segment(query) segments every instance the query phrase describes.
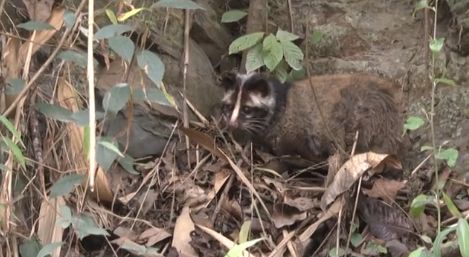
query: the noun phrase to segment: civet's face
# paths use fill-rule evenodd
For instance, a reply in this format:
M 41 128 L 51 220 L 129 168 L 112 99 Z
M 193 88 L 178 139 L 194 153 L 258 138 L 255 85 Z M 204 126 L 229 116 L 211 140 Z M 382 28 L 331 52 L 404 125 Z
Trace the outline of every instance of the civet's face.
M 241 74 L 229 73 L 224 76 L 222 80 L 222 85 L 225 89 L 225 93 L 222 102 L 222 117 L 223 123 L 229 130 L 239 130 L 247 132 L 251 134 L 262 134 L 267 127 L 275 109 L 275 99 L 273 92 L 272 86 L 268 80 L 257 73 Z

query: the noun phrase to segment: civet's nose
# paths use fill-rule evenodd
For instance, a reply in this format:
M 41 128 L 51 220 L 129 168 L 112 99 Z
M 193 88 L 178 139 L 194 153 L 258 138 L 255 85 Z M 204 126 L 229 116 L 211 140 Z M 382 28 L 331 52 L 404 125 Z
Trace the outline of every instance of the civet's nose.
M 228 122 L 228 126 L 233 129 L 237 129 L 239 126 L 239 122 L 236 120 L 229 120 Z

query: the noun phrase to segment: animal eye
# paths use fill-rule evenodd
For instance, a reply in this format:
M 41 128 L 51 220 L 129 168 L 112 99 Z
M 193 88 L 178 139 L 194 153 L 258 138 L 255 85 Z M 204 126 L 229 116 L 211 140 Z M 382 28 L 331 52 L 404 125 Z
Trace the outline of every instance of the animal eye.
M 242 111 L 244 112 L 242 113 L 248 114 L 252 113 L 253 109 L 254 108 L 250 107 L 244 106 L 246 107 L 243 107 Z

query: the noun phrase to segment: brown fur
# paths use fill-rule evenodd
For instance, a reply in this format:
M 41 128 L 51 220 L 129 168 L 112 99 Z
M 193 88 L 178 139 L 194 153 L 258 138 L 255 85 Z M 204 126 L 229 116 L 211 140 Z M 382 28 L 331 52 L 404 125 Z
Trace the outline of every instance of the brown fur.
M 305 158 L 314 161 L 324 160 L 337 150 L 336 142 L 349 153 L 355 140 L 356 131 L 359 131 L 356 152 L 374 151 L 382 153 L 398 154 L 401 147 L 402 120 L 399 106 L 400 98 L 400 87 L 393 82 L 375 75 L 359 73 L 360 74 L 327 75 L 311 77 L 311 82 L 315 89 L 318 104 L 315 103 L 313 92 L 308 79 L 293 83 L 288 93 L 286 105 L 282 110 L 277 121 L 267 134 L 263 141 L 270 146 L 276 154 L 300 155 Z M 317 107 L 320 107 L 331 133 L 328 133 Z M 329 135 L 335 138 L 331 139 Z

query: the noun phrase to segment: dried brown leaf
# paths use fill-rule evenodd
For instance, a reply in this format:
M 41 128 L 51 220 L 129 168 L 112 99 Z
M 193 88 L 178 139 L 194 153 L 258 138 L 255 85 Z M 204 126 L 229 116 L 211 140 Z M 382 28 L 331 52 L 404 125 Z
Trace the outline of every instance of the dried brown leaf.
M 62 238 L 64 230 L 57 221 L 60 217 L 64 216 L 60 212 L 60 206 L 66 205 L 62 197 L 58 197 L 53 199 L 48 200 L 44 199 L 41 204 L 39 216 L 38 221 L 38 229 L 37 234 L 40 241 L 42 245 L 46 245 L 51 243 L 58 242 L 62 241 Z M 53 257 L 59 257 L 60 255 L 61 246 L 60 246 L 54 250 L 51 255 Z
M 172 246 L 177 250 L 180 256 L 195 257 L 199 257 L 195 251 L 190 244 L 191 238 L 190 234 L 195 228 L 194 224 L 190 216 L 190 208 L 186 206 L 183 209 L 180 215 L 177 219 L 175 225 L 173 236 Z
M 363 189 L 363 192 L 370 197 L 377 198 L 382 198 L 385 202 L 390 203 L 392 203 L 394 199 L 395 199 L 398 192 L 398 191 L 404 187 L 406 183 L 406 181 L 399 181 L 382 178 L 379 179 L 374 182 L 372 189 L 368 190 L 369 189 Z
M 179 127 L 180 130 L 186 135 L 190 138 L 190 140 L 202 146 L 216 156 L 221 159 L 226 160 L 226 156 L 219 150 L 215 143 L 214 139 L 208 135 L 202 132 L 189 128 Z
M 151 228 L 144 231 L 138 238 L 140 240 L 146 240 L 145 246 L 151 246 L 172 236 L 165 230 L 161 228 L 158 228 L 154 227 L 156 228 Z
M 341 194 L 348 190 L 365 172 L 371 168 L 375 168 L 382 164 L 388 155 L 386 154 L 379 154 L 372 152 L 364 153 L 352 156 L 349 160 L 345 162 L 339 170 L 331 183 L 327 188 L 321 199 L 321 205 L 323 209 L 324 209 L 331 203 Z
M 227 248 L 229 249 L 233 248 L 236 244 L 228 238 L 217 232 L 211 229 L 197 224 L 197 227 L 204 231 L 204 232 L 208 234 L 214 238 L 223 245 Z M 255 256 L 248 252 L 249 251 L 244 250 L 243 252 L 242 250 L 241 256 L 244 257 Z
M 51 14 L 51 10 L 54 3 L 54 0 L 44 0 L 40 1 L 34 0 L 23 0 L 23 2 L 28 12 L 29 18 L 33 21 L 39 21 L 43 22 L 47 20 Z
M 304 220 L 307 216 L 307 213 L 299 210 L 295 207 L 289 206 L 290 205 L 279 203 L 281 204 L 275 204 L 274 207 L 272 217 L 273 222 L 276 228 L 280 228 L 294 224 L 295 222 Z

